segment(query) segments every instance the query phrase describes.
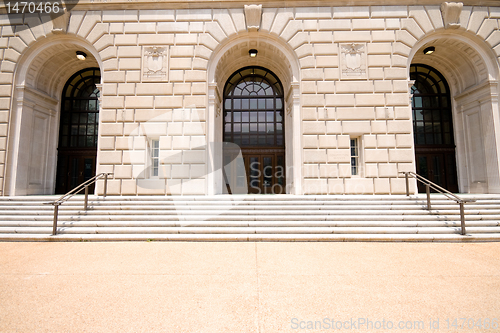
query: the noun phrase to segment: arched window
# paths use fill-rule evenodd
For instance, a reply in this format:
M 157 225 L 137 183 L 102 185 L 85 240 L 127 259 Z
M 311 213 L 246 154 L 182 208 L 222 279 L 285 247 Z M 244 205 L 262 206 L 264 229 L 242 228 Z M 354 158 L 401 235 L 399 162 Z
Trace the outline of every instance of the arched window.
M 448 86 L 443 76 L 432 68 L 425 65 L 412 65 L 410 71 L 410 79 L 416 81 L 411 90 L 413 96 L 412 103 L 413 115 L 414 137 L 416 145 L 454 145 L 450 101 L 450 94 Z
M 458 185 L 456 169 L 454 136 L 452 118 L 451 100 L 449 87 L 443 75 L 430 66 L 419 64 L 415 64 L 410 66 L 410 79 L 416 81 L 411 89 L 412 95 L 412 111 L 417 173 L 424 177 L 453 192 L 458 192 Z M 425 188 L 419 183 L 419 191 L 424 192 Z
M 99 109 L 99 90 L 96 86 L 100 81 L 100 71 L 96 68 L 90 68 L 77 73 L 70 78 L 64 88 L 61 115 L 61 124 L 59 140 L 59 147 L 62 148 L 70 147 L 75 148 L 97 148 L 98 125 Z
M 279 80 L 272 72 L 260 67 L 247 67 L 233 74 L 227 82 L 224 91 L 224 141 L 236 143 L 242 147 L 271 146 L 284 146 L 283 105 L 283 89 Z

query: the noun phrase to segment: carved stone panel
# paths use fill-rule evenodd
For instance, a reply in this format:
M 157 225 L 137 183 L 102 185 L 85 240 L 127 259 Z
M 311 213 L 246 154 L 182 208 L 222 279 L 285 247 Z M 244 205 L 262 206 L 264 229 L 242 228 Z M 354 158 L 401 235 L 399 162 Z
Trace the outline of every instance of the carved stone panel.
M 168 47 L 163 47 L 153 46 L 151 47 L 144 47 L 143 54 L 143 58 L 142 79 L 145 81 L 168 81 Z
M 340 44 L 340 50 L 341 54 L 340 59 L 341 79 L 367 79 L 366 50 L 366 44 L 362 43 L 347 43 L 345 44 Z
M 249 31 L 255 31 L 259 30 L 261 22 L 262 10 L 262 5 L 246 5 L 244 6 L 245 18 L 248 32 Z
M 445 26 L 445 28 L 459 28 L 460 26 L 459 20 L 463 6 L 463 3 L 459 2 L 445 2 L 441 4 L 441 9 L 443 20 L 443 22 Z

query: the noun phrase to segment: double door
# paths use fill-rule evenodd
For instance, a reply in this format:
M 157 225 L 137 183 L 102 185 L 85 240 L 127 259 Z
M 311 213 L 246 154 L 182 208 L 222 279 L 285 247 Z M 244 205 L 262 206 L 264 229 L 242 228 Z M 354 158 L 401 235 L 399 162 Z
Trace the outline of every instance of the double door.
M 284 149 L 254 149 L 244 148 L 240 150 L 242 158 L 236 159 L 230 154 L 226 154 L 225 159 L 225 178 L 227 193 L 236 194 L 282 194 L 286 193 L 286 187 Z M 230 165 L 230 160 L 234 160 L 234 164 Z
M 258 150 L 256 151 L 243 152 L 243 156 L 247 178 L 248 190 L 248 194 L 282 194 L 286 193 L 284 150 L 275 152 L 271 150 L 267 152 Z
M 455 154 L 454 149 L 449 151 L 445 149 L 441 150 L 436 149 L 432 150 L 431 149 L 427 150 L 416 148 L 416 163 L 417 173 L 451 192 L 456 193 L 458 192 L 458 184 L 456 170 Z M 418 182 L 418 189 L 421 193 L 426 191 L 425 187 L 422 183 Z
M 58 164 L 56 188 L 56 194 L 63 194 L 73 189 L 79 185 L 95 176 L 96 172 L 96 151 L 84 151 L 80 153 L 70 152 L 59 152 L 58 159 Z M 94 193 L 94 183 L 89 188 L 89 193 Z

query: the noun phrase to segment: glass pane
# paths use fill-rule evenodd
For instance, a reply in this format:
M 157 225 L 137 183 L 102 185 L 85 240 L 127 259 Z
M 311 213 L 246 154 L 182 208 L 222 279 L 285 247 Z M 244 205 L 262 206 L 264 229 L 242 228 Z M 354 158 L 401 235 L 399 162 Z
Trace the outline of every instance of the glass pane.
M 249 163 L 250 186 L 254 188 L 259 188 L 261 170 L 260 172 L 260 164 L 258 160 L 258 157 L 251 157 Z
M 282 118 L 281 112 L 276 112 L 276 122 L 282 122 L 283 119 Z
M 422 177 L 427 178 L 428 178 L 427 158 L 428 157 L 420 156 L 418 159 L 418 163 L 417 170 L 419 170 L 418 172 Z
M 240 158 L 236 160 L 237 164 L 236 173 L 236 184 L 238 187 L 242 187 L 245 186 L 245 181 L 246 173 L 245 171 L 244 160 Z
M 452 141 L 450 133 L 445 133 L 444 136 L 444 144 L 452 144 Z
M 277 123 L 276 126 L 276 130 L 278 134 L 281 134 L 282 132 L 282 127 L 283 127 L 281 123 Z
M 252 110 L 256 110 L 257 108 L 257 101 L 256 99 L 252 99 L 251 101 L 250 99 L 250 109 Z
M 97 110 L 97 101 L 95 100 L 90 100 L 88 104 L 88 110 Z
M 266 109 L 266 100 L 261 98 L 261 99 L 258 100 L 258 108 L 262 110 L 262 109 Z
M 414 95 L 413 100 L 414 107 L 419 108 L 423 107 L 422 106 L 422 97 L 415 97 Z
M 242 106 L 241 104 L 242 109 L 249 109 L 249 99 L 243 99 L 242 102 Z
M 433 156 L 433 181 L 437 184 L 441 186 L 443 185 L 442 182 L 441 171 L 442 173 L 442 168 L 440 156 Z
M 78 161 L 77 157 L 72 159 L 71 170 L 71 172 L 70 185 L 72 189 L 78 185 L 78 177 L 79 175 L 78 168 L 79 170 Z
M 233 109 L 241 109 L 241 100 L 239 99 L 234 99 L 234 103 L 233 101 L 234 106 Z
M 415 110 L 415 119 L 418 120 L 423 120 L 423 111 L 419 110 Z
M 266 187 L 271 187 L 272 185 L 272 172 L 273 174 L 272 165 L 272 158 L 270 157 L 264 157 L 263 160 L 263 177 L 264 175 L 263 185 Z
M 258 112 L 258 121 L 261 122 L 266 122 L 266 112 Z
M 242 112 L 242 122 L 249 122 L 249 112 Z
M 89 147 L 93 147 L 94 145 L 94 137 L 92 136 L 87 136 L 86 139 L 86 146 Z
M 274 132 L 274 123 L 268 123 L 267 126 L 267 133 L 269 134 L 273 134 Z
M 434 142 L 433 138 L 434 138 L 432 133 L 427 133 L 426 136 L 426 144 L 434 144 Z
M 441 106 L 447 108 L 448 106 L 448 98 L 446 97 L 442 97 L 441 102 L 442 103 Z
M 249 127 L 250 127 L 248 123 L 243 123 L 242 126 L 242 133 L 249 133 Z
M 250 122 L 257 122 L 258 120 L 257 115 L 258 117 L 258 113 L 256 112 L 250 112 Z
M 241 120 L 241 112 L 233 112 L 234 122 L 240 122 Z
M 268 112 L 270 111 L 266 112 L 266 121 L 269 122 L 273 122 L 274 120 L 274 112 Z

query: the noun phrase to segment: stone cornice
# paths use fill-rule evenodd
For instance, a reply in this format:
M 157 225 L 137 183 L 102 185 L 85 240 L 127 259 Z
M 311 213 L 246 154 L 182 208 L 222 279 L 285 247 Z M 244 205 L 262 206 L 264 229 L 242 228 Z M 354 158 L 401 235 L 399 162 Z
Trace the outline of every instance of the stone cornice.
M 218 9 L 221 8 L 239 8 L 243 9 L 244 5 L 255 4 L 262 4 L 263 7 L 313 7 L 318 6 L 322 7 L 341 6 L 385 6 L 420 5 L 431 5 L 440 6 L 444 1 L 430 0 L 381 0 L 377 1 L 371 0 L 264 0 L 253 3 L 246 0 L 189 0 L 185 1 L 175 0 L 135 0 L 132 2 L 128 0 L 79 0 L 78 3 L 72 10 L 105 10 L 128 9 L 185 9 L 208 8 Z M 499 6 L 499 0 L 462 0 L 463 6 Z M 5 12 L 5 5 L 0 5 L 0 13 Z M 74 0 L 67 0 L 64 2 L 70 4 L 77 2 Z
M 485 82 L 469 88 L 454 97 L 455 101 L 465 105 L 472 103 L 481 103 L 487 100 L 494 99 L 498 98 L 498 83 L 494 81 L 485 81 Z

